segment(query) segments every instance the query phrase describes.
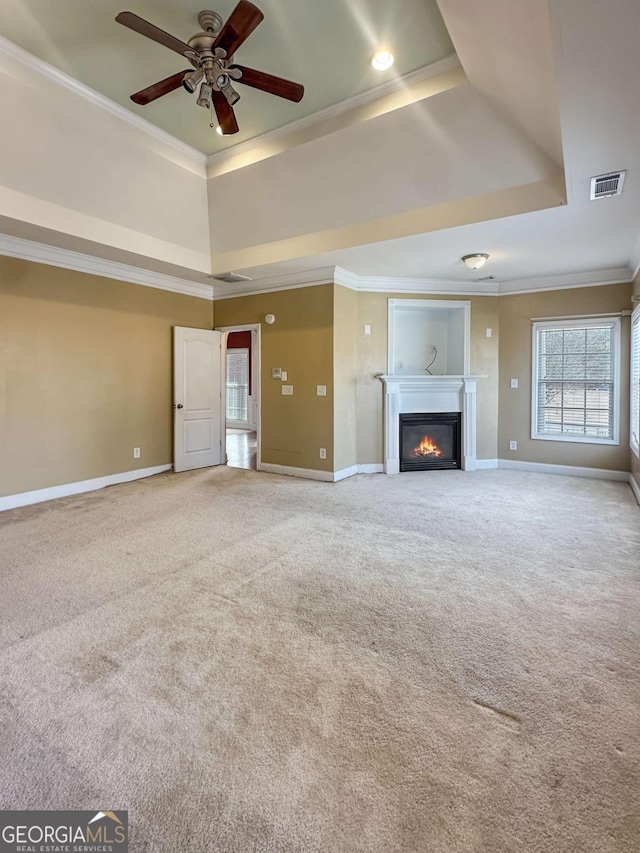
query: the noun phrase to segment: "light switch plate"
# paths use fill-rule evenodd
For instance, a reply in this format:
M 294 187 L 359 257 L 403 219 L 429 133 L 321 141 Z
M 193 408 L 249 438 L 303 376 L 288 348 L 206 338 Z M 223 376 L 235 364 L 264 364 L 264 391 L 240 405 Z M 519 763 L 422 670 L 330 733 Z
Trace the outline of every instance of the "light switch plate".
M 509 443 L 509 449 L 512 451 L 514 451 L 518 449 L 517 446 L 517 441 L 511 440 Z
M 492 336 L 492 330 L 491 328 L 487 328 L 486 331 L 486 336 L 487 338 L 491 338 Z
M 327 390 L 325 385 L 317 385 L 317 396 L 326 396 L 327 394 Z
M 510 381 L 510 387 L 513 389 L 517 389 L 518 387 L 518 379 L 516 378 L 512 378 Z
M 282 385 L 282 395 L 288 396 L 292 396 L 294 392 L 294 389 L 292 385 Z
M 282 373 L 282 372 L 281 368 L 272 368 L 272 378 L 275 379 L 281 379 Z
M 369 324 L 365 324 L 364 329 L 364 334 L 366 335 L 370 335 L 371 333 L 371 325 Z

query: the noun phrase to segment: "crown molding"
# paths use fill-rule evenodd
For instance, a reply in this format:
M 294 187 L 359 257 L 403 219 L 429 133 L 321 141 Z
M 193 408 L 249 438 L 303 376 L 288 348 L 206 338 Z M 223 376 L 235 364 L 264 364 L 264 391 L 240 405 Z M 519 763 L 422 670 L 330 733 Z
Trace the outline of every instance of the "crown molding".
M 499 293 L 503 295 L 549 291 L 554 290 L 607 285 L 632 282 L 632 270 L 626 266 L 614 268 L 570 273 L 558 275 L 506 280 L 500 283 Z
M 344 268 L 329 266 L 297 273 L 293 273 L 234 284 L 223 283 L 214 285 L 214 301 L 269 292 L 273 292 L 332 283 L 343 286 L 355 291 L 405 294 L 410 293 L 436 295 L 498 295 L 498 282 L 474 283 L 476 282 L 388 277 L 361 276 Z
M 354 289 L 365 292 L 441 295 L 449 295 L 466 296 L 479 295 L 496 296 L 500 294 L 498 281 L 484 282 L 479 282 L 456 280 L 365 276 L 358 276 L 358 284 Z M 336 280 L 338 284 L 343 283 Z
M 184 159 L 183 165 L 202 177 L 206 177 L 207 155 L 175 137 L 57 68 L 30 53 L 5 37 L 0 35 L 0 55 L 19 62 L 31 71 L 55 82 L 134 127 L 181 154 Z
M 213 300 L 213 288 L 209 285 L 203 284 L 92 256 L 7 235 L 0 234 L 0 254 L 11 257 L 117 280 L 139 285 L 209 300 Z
M 359 275 L 342 267 L 336 266 L 243 282 L 239 288 L 236 284 L 214 285 L 214 300 L 231 298 L 325 284 L 331 282 L 359 292 L 435 295 L 470 296 L 499 296 L 626 283 L 631 281 L 631 269 L 624 267 L 551 276 L 511 280 L 507 281 L 476 282 L 464 280 L 392 277 Z
M 252 280 L 235 283 L 216 282 L 213 286 L 213 297 L 215 301 L 225 299 L 254 295 L 267 292 L 273 292 L 334 283 L 334 277 L 335 267 L 330 266 L 297 273 L 293 273 L 270 277 L 258 280 Z
M 195 282 L 133 266 L 0 233 L 0 254 L 11 257 L 204 299 L 213 301 L 334 283 L 359 292 L 435 295 L 474 296 L 502 296 L 632 282 L 632 270 L 628 267 L 579 272 L 554 276 L 519 279 L 500 282 L 474 282 L 459 280 L 364 276 L 338 266 L 330 266 L 237 283 L 218 282 L 212 285 Z
M 455 53 L 439 61 L 415 70 L 404 76 L 395 78 L 383 84 L 300 119 L 213 154 L 207 158 L 207 168 L 214 166 L 216 170 L 229 160 L 239 157 L 261 147 L 267 147 L 290 135 L 335 118 L 341 115 L 392 94 L 399 92 L 444 73 L 461 68 L 460 61 Z

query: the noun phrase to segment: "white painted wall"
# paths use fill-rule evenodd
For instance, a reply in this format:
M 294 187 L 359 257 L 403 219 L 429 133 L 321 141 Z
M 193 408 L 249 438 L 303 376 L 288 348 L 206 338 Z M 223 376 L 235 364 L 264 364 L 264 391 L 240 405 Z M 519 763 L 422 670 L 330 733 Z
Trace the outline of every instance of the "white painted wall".
M 24 63 L 18 50 L 13 54 L 0 49 L 0 115 L 5 116 L 0 135 L 0 216 L 147 256 L 171 264 L 207 273 L 210 267 L 210 257 L 205 166 L 175 146 L 140 129 Z

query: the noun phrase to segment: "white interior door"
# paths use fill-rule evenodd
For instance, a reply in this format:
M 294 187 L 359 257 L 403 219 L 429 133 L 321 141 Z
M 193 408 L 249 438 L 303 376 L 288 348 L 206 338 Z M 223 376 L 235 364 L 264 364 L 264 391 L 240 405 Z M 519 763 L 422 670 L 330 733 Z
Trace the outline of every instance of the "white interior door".
M 174 470 L 178 472 L 222 464 L 224 460 L 223 445 L 225 429 L 223 357 L 225 345 L 225 335 L 220 332 L 174 326 Z

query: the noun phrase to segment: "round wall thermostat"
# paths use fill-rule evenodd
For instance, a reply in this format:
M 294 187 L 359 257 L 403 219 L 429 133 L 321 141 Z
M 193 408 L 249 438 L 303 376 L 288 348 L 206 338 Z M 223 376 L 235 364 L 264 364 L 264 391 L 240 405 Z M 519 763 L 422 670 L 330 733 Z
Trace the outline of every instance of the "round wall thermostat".
M 274 323 L 276 318 L 274 314 L 270 313 L 266 314 L 264 319 L 266 323 L 270 325 Z

